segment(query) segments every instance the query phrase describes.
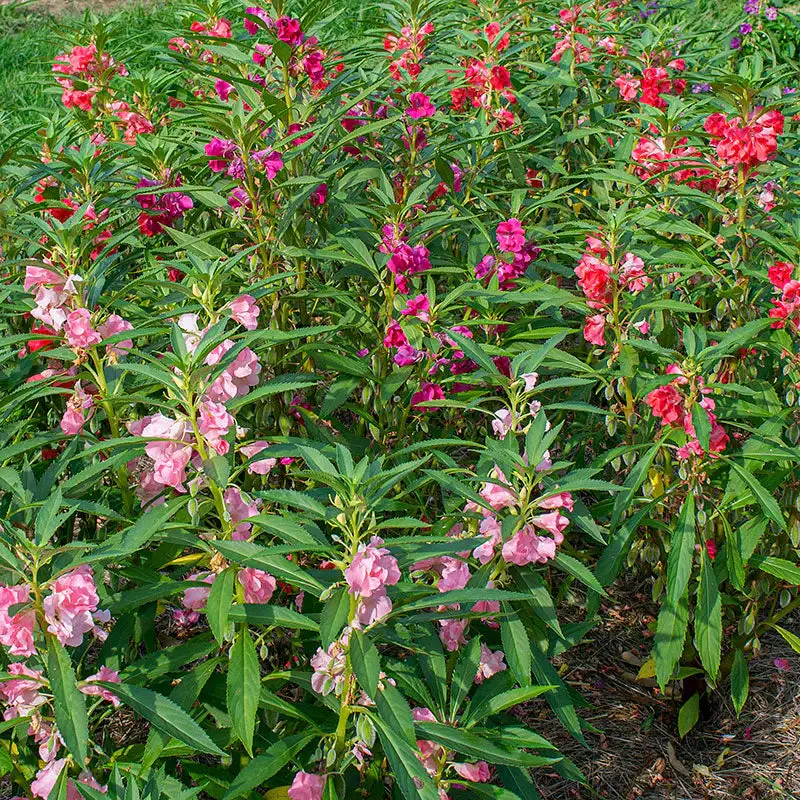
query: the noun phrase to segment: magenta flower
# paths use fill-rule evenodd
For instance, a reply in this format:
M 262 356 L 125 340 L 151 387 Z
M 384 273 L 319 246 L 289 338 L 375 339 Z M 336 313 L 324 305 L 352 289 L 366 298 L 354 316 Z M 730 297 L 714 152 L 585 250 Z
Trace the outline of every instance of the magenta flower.
M 497 226 L 496 233 L 496 237 L 500 250 L 506 252 L 517 253 L 521 251 L 525 244 L 525 234 L 524 229 L 520 221 L 514 217 L 504 222 L 502 222 Z
M 265 604 L 269 602 L 276 588 L 277 584 L 275 578 L 266 572 L 255 568 L 244 568 L 238 572 L 238 579 L 244 590 L 244 598 L 246 603 L 259 604 Z
M 438 410 L 438 406 L 429 406 L 421 407 L 420 404 L 438 400 L 442 400 L 445 396 L 442 387 L 437 384 L 427 382 L 423 382 L 419 391 L 413 394 L 411 404 L 412 409 L 425 412 L 432 412 Z
M 436 107 L 431 101 L 429 96 L 420 92 L 414 92 L 409 95 L 409 106 L 406 110 L 406 115 L 414 119 L 419 119 L 433 116 L 436 111 Z
M 301 29 L 300 20 L 283 15 L 275 23 L 275 27 L 277 38 L 281 41 L 294 47 L 300 45 L 303 41 L 305 37 Z

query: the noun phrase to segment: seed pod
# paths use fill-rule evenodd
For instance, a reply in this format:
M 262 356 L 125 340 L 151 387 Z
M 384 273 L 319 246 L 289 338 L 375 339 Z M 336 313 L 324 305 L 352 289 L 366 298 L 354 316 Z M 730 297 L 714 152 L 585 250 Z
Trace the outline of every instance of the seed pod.
M 727 314 L 728 308 L 727 302 L 724 298 L 717 303 L 715 310 L 715 315 L 718 320 L 723 320 Z
M 361 395 L 362 399 L 362 404 L 364 405 L 368 404 L 372 396 L 372 388 L 368 385 L 363 387 Z
M 626 465 L 630 467 L 637 461 L 637 452 L 632 450 L 624 453 L 623 456 L 623 460 Z
M 781 608 L 786 607 L 791 601 L 792 597 L 791 592 L 787 589 L 783 589 L 779 596 L 779 604 Z
M 705 526 L 707 522 L 708 518 L 706 511 L 702 508 L 698 509 L 696 514 L 697 522 L 701 526 Z
M 605 387 L 604 391 L 604 395 L 605 399 L 610 401 L 615 398 L 615 392 L 613 386 L 610 384 Z
M 263 642 L 259 650 L 260 657 L 262 661 L 266 660 L 269 655 L 269 650 L 268 646 Z
M 612 460 L 611 465 L 615 472 L 619 472 L 621 468 L 621 459 L 618 457 L 616 457 Z
M 615 416 L 608 414 L 605 418 L 605 425 L 607 432 L 609 436 L 613 436 L 616 432 L 617 428 L 617 421 Z
M 654 582 L 652 589 L 652 602 L 657 602 L 660 597 L 663 590 L 664 582 L 664 576 L 659 576 Z
M 279 418 L 279 427 L 281 431 L 282 435 L 287 436 L 292 428 L 291 422 L 285 414 L 281 414 Z
M 786 393 L 785 397 L 786 405 L 791 406 L 795 404 L 796 398 L 795 392 L 790 388 Z

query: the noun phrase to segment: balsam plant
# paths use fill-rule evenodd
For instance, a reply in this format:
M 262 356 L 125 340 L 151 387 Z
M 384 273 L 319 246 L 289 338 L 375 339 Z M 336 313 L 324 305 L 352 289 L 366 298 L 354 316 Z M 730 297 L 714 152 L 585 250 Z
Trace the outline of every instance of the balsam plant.
M 535 769 L 543 766 L 579 783 L 580 771 L 514 709 L 535 702 L 586 745 L 579 698 L 551 662 L 584 638 L 625 569 L 645 571 L 660 609 L 646 674 L 662 689 L 684 680 L 681 734 L 698 721 L 701 694 L 727 686 L 739 711 L 748 694 L 748 661 L 769 629 L 800 645 L 784 621 L 798 605 L 798 333 L 800 313 L 794 96 L 786 63 L 769 52 L 731 53 L 723 31 L 699 31 L 689 11 L 614 1 L 576 5 L 432 2 L 385 4 L 360 37 L 339 38 L 325 4 L 276 2 L 267 8 L 214 1 L 186 8 L 186 25 L 149 44 L 149 69 L 132 69 L 113 22 L 93 19 L 52 65 L 58 115 L 7 137 L 2 160 L 3 284 L 0 455 L 0 622 L 3 767 L 20 796 L 74 800 L 79 797 L 350 798 L 537 797 Z

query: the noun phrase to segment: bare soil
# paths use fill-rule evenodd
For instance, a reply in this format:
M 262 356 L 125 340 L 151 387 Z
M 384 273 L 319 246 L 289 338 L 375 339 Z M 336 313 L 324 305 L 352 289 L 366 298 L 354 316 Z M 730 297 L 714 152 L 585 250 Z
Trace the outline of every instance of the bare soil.
M 544 800 L 760 800 L 798 800 L 800 796 L 800 658 L 777 633 L 763 637 L 761 654 L 750 662 L 750 697 L 738 720 L 729 698 L 729 687 L 725 685 L 711 697 L 709 716 L 682 740 L 677 734 L 677 712 L 681 700 L 661 696 L 652 680 L 636 681 L 640 665 L 648 658 L 652 635 L 646 626 L 657 614 L 645 586 L 638 590 L 614 591 L 615 602 L 600 612 L 603 621 L 582 644 L 567 652 L 557 663 L 563 678 L 591 703 L 591 708 L 577 711 L 588 724 L 588 750 L 553 722 L 549 707 L 539 703 L 527 717 L 532 727 L 547 737 L 586 774 L 588 787 L 574 786 L 556 775 L 539 772 L 535 780 Z M 796 617 L 784 626 L 800 635 L 800 618 Z M 785 659 L 788 669 L 777 669 L 774 659 Z

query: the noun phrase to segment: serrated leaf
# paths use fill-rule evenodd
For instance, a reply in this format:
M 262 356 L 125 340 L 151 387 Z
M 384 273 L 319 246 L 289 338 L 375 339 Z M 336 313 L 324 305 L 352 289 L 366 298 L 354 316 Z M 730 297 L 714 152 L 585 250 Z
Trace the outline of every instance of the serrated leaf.
M 246 626 L 239 629 L 231 651 L 226 689 L 227 709 L 232 721 L 234 730 L 252 758 L 253 753 L 253 740 L 261 686 L 260 665 L 254 642 Z
M 56 723 L 66 746 L 78 764 L 84 765 L 87 754 L 89 734 L 85 695 L 79 691 L 76 677 L 66 650 L 53 635 L 47 635 L 48 654 L 47 665 L 49 682 L 53 694 Z

